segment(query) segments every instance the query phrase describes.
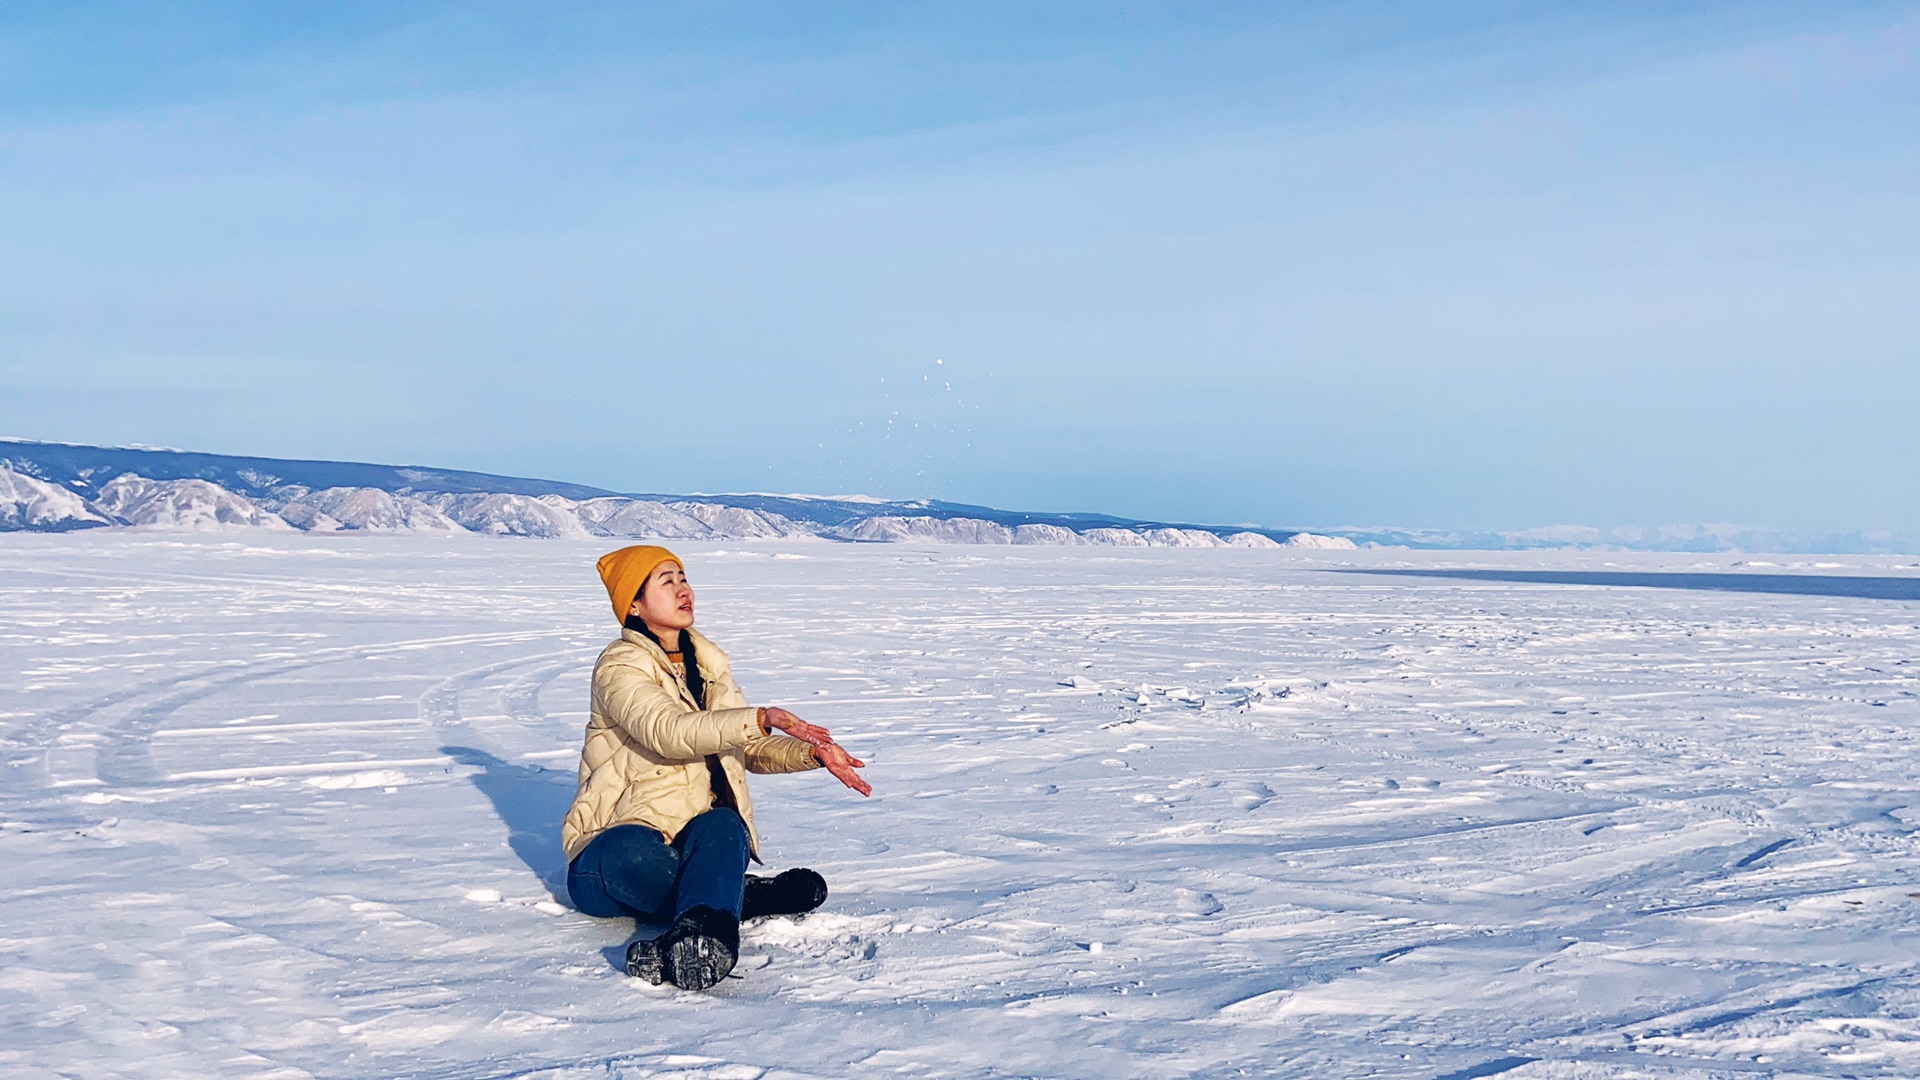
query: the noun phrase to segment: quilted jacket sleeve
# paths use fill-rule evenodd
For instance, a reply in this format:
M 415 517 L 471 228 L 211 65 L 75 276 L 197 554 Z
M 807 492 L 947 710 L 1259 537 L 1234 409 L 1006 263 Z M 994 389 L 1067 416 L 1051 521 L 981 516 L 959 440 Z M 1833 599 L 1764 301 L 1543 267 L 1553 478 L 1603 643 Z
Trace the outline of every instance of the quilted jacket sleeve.
M 733 748 L 745 748 L 754 740 L 763 739 L 756 708 L 744 705 L 692 711 L 641 667 L 605 656 L 594 672 L 593 695 L 602 713 L 651 754 L 663 760 L 690 762 Z M 713 700 L 720 705 L 725 700 L 716 694 Z
M 745 747 L 746 765 L 750 772 L 764 774 L 799 772 L 822 767 L 809 745 L 799 740 L 782 735 L 762 736 L 749 742 Z
M 822 767 L 808 744 L 781 734 L 763 734 L 756 730 L 755 735 L 745 745 L 745 763 L 749 772 L 763 774 L 800 772 Z M 730 668 L 710 672 L 709 702 L 719 707 L 746 707 L 747 699 L 731 676 Z

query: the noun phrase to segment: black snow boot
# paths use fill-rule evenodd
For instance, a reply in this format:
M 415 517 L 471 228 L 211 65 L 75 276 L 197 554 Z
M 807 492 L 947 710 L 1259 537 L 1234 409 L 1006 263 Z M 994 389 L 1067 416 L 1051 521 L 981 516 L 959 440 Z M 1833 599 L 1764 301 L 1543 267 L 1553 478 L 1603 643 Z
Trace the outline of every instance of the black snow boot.
M 742 921 L 769 916 L 802 914 L 820 907 L 828 895 L 828 889 L 821 875 L 810 869 L 796 868 L 785 871 L 770 879 L 750 874 L 746 876 L 742 915 Z
M 654 985 L 660 985 L 664 978 L 664 965 L 663 948 L 665 934 L 658 938 L 633 941 L 629 946 L 626 955 L 626 970 L 628 975 L 643 979 Z
M 680 988 L 699 991 L 709 989 L 724 980 L 734 967 L 739 951 L 739 921 L 731 913 L 697 905 L 682 914 L 670 931 L 659 940 L 665 978 Z

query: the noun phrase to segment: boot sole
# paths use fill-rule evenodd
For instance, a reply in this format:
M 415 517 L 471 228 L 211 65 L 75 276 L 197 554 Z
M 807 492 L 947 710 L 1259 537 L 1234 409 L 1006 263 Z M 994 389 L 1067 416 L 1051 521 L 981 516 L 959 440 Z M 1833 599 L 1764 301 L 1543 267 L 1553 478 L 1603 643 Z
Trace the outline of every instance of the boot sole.
M 698 991 L 711 988 L 726 978 L 736 963 L 735 952 L 718 939 L 699 934 L 688 934 L 678 938 L 668 945 L 665 958 L 666 976 L 677 986 L 683 989 Z
M 665 973 L 663 960 L 656 941 L 635 941 L 629 946 L 626 956 L 626 971 L 629 976 L 642 979 L 654 985 L 659 985 L 664 981 Z

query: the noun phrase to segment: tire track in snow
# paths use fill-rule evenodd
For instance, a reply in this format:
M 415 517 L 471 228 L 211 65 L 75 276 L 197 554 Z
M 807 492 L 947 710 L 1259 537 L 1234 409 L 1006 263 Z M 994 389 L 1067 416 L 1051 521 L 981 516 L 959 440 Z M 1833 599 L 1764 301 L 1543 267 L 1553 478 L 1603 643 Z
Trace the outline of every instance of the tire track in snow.
M 49 712 L 8 732 L 9 769 L 2 775 L 16 794 L 58 786 L 139 787 L 168 783 L 168 774 L 153 763 L 152 739 L 175 713 L 189 704 L 207 701 L 236 688 L 336 664 L 357 662 L 390 653 L 545 639 L 545 635 L 509 633 L 445 635 L 311 650 L 300 657 L 258 661 L 233 660 L 214 664 L 211 670 L 171 676 Z M 54 776 L 51 751 L 63 739 L 94 744 L 92 767 L 79 777 Z M 89 719 L 125 710 L 125 715 L 96 731 L 86 731 Z M 236 738 L 255 733 L 245 724 L 229 729 Z
M 512 683 L 502 694 L 514 696 L 508 703 L 509 716 L 517 720 L 543 720 L 546 714 L 537 708 L 537 697 L 541 689 L 559 675 L 578 666 L 581 658 L 576 651 L 568 649 L 509 659 L 459 671 L 446 676 L 420 695 L 417 702 L 417 715 L 422 722 L 432 728 L 462 726 L 468 723 L 458 703 L 462 695 L 482 685 L 493 676 L 546 662 L 557 661 L 528 678 Z

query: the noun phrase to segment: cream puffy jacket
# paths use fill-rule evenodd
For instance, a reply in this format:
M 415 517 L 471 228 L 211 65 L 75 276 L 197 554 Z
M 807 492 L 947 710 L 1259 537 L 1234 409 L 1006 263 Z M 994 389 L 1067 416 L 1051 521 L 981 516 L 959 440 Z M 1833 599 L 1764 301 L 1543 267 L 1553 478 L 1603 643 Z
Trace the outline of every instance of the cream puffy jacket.
M 597 834 L 615 825 L 636 824 L 653 828 L 672 841 L 692 818 L 716 805 L 707 756 L 717 755 L 748 830 L 753 852 L 758 859 L 758 839 L 745 774 L 797 772 L 820 767 L 810 746 L 798 740 L 762 732 L 757 714 L 732 678 L 728 657 L 701 633 L 690 631 L 710 708 L 701 710 L 659 646 L 636 631 L 626 630 L 600 656 L 593 672 L 590 716 L 581 757 L 578 792 L 562 827 L 563 848 L 570 862 Z

